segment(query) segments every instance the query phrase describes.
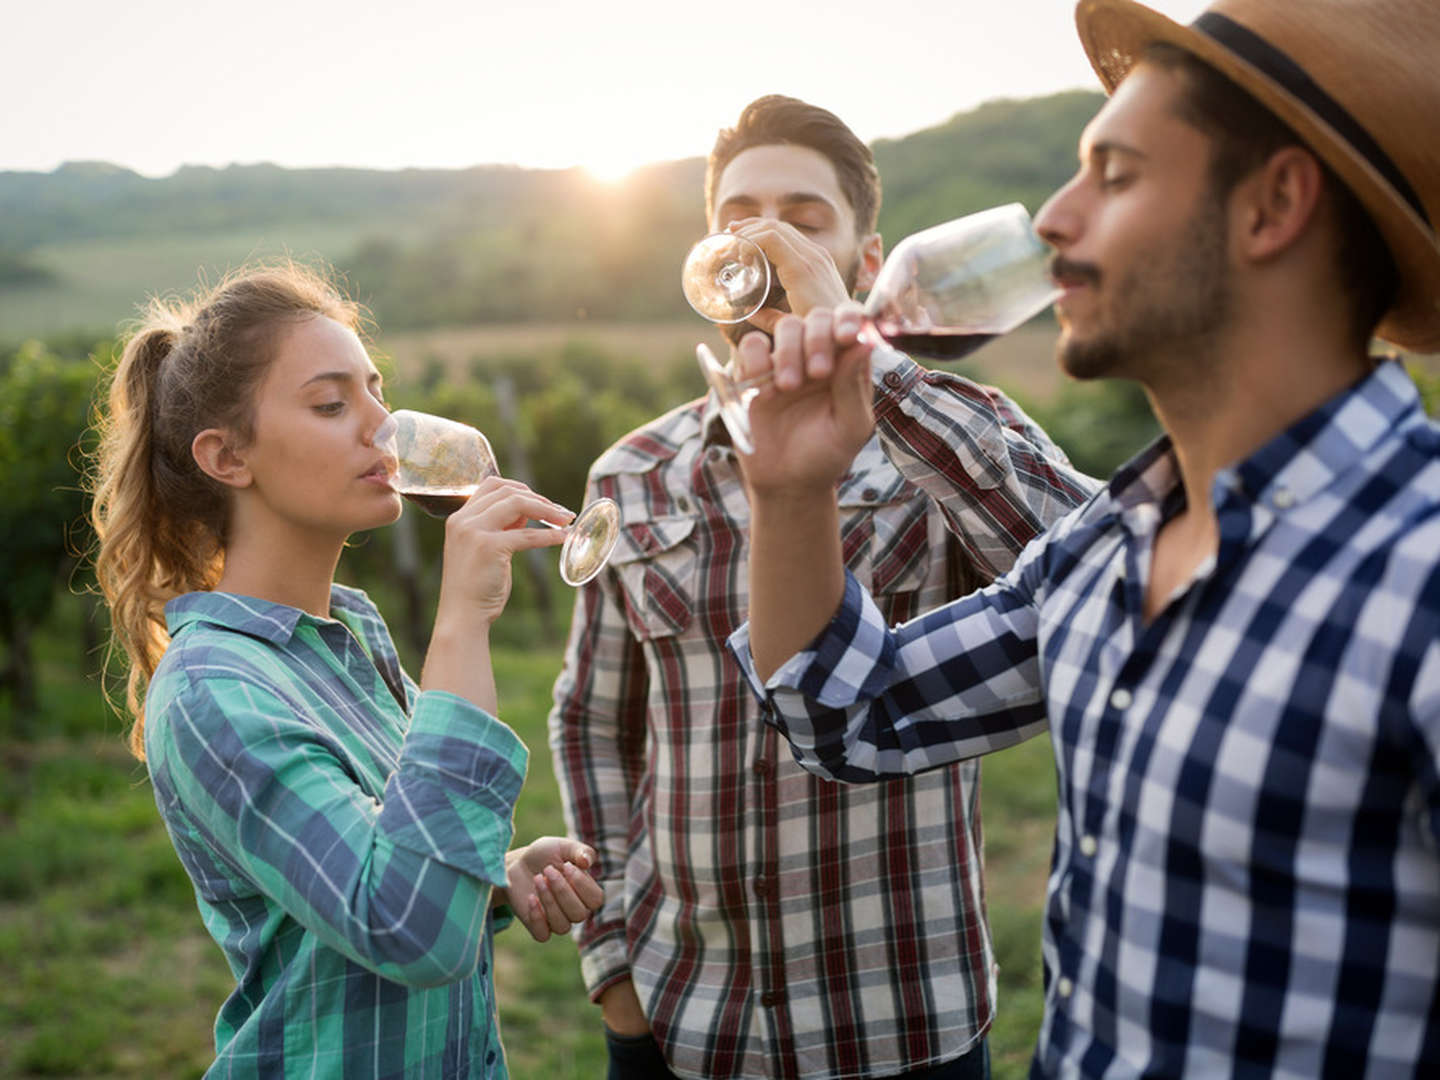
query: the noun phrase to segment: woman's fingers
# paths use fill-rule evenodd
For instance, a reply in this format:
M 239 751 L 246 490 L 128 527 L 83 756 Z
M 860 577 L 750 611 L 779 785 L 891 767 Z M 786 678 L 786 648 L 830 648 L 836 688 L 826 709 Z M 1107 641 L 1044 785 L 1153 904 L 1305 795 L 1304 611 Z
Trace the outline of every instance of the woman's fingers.
M 593 892 L 579 879 L 584 878 L 591 886 L 596 885 L 588 876 L 572 867 L 572 875 L 567 875 L 558 867 L 550 865 L 537 875 L 536 891 L 541 897 L 551 928 L 559 933 L 568 930 L 569 926 L 584 920 L 593 909 L 582 896 L 582 892 L 593 897 Z
M 586 909 L 587 914 L 599 909 L 604 899 L 604 889 L 582 866 L 567 862 L 560 868 L 575 894 Z
M 567 524 L 575 515 L 572 511 L 540 495 L 518 480 L 490 476 L 482 482 L 463 507 L 452 518 L 464 513 L 467 518 L 480 518 L 492 528 L 514 528 L 528 520 L 548 521 L 558 525 Z

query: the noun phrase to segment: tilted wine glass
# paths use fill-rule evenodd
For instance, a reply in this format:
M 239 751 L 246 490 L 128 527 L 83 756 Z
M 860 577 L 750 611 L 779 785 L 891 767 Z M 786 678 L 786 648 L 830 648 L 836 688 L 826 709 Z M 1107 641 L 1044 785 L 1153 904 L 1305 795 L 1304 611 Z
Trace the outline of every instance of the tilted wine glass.
M 375 435 L 375 445 L 394 454 L 397 462 L 396 491 L 433 516 L 444 517 L 461 508 L 486 477 L 501 475 L 491 445 L 482 432 L 468 425 L 431 414 L 410 410 L 395 410 Z M 590 580 L 604 567 L 619 537 L 620 513 L 615 501 L 603 497 L 588 504 L 567 527 L 540 522 L 550 527 L 569 531 L 558 561 L 561 577 L 566 583 L 576 587 Z
M 687 300 L 697 312 L 710 321 L 719 324 L 734 324 L 743 322 L 762 308 L 770 292 L 773 276 L 769 261 L 758 244 L 737 233 L 721 232 L 705 236 L 691 248 L 682 267 L 682 289 Z
M 1050 305 L 1060 295 L 1049 273 L 1051 249 L 1037 236 L 1024 205 L 1013 203 L 979 212 L 917 232 L 898 243 L 882 266 L 865 303 L 862 336 L 875 343 L 883 341 L 904 352 L 940 359 L 960 359 L 995 337 L 1011 331 Z M 715 392 L 723 419 L 738 451 L 754 453 L 748 415 L 749 400 L 772 378 L 768 373 L 746 380 L 737 379 L 729 366 L 721 363 L 703 342 L 696 348 L 697 358 L 708 385 Z

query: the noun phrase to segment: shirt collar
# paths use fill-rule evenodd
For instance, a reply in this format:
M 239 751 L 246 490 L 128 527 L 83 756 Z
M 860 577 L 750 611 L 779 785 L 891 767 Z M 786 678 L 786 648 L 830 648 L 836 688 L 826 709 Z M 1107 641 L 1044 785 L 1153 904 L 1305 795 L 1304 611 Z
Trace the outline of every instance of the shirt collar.
M 202 622 L 233 630 L 278 645 L 287 645 L 302 621 L 323 625 L 334 620 L 321 619 L 295 607 L 239 594 L 214 591 L 186 593 L 169 601 L 165 607 L 168 631 L 173 639 L 187 625 Z M 336 584 L 331 585 L 331 610 L 353 612 L 368 620 L 377 616 L 372 605 L 363 592 Z
M 1424 418 L 1417 388 L 1399 360 L 1386 358 L 1356 384 L 1339 393 L 1280 433 L 1245 459 L 1217 475 L 1214 497 L 1218 500 L 1223 487 L 1281 511 L 1302 503 L 1327 488 L 1394 432 Z
M 1217 502 L 1231 492 L 1282 510 L 1298 504 L 1325 489 L 1393 431 L 1423 419 L 1423 410 L 1415 384 L 1398 360 L 1386 358 L 1355 385 L 1338 394 L 1281 432 L 1246 458 L 1217 474 L 1211 498 Z M 1116 511 L 1122 513 L 1145 504 L 1157 505 L 1178 494 L 1180 478 L 1171 438 L 1164 434 L 1117 470 L 1106 488 Z

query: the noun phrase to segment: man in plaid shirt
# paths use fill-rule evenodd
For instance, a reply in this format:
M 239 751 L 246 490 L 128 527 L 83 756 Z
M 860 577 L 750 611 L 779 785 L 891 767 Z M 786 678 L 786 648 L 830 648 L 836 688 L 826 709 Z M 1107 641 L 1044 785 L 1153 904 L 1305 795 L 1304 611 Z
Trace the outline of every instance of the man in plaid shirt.
M 1061 364 L 1074 376 L 1135 378 L 1145 387 L 1167 434 L 1116 473 L 1105 491 L 1047 531 L 991 586 L 893 629 L 844 565 L 831 483 L 877 422 L 892 461 L 939 500 L 965 499 L 980 479 L 948 439 L 931 385 L 907 371 L 873 404 L 856 309 L 810 312 L 803 327 L 741 342 L 742 376 L 770 367 L 791 391 L 763 392 L 753 404 L 751 623 L 731 640 L 772 717 L 813 770 L 844 781 L 887 781 L 1012 744 L 1049 727 L 1058 767 L 1058 818 L 1044 932 L 1046 1007 L 1031 1074 L 1036 1077 L 1437 1077 L 1440 1069 L 1440 435 L 1401 365 L 1369 354 L 1371 335 L 1425 352 L 1440 351 L 1440 153 L 1424 132 L 1440 110 L 1440 15 L 1432 0 L 1220 0 L 1187 29 L 1129 0 L 1080 0 L 1076 21 L 1093 63 L 1114 95 L 1081 137 L 1080 169 L 1035 218 L 1056 253 Z
M 712 399 L 679 407 L 624 438 L 593 467 L 588 497 L 608 495 L 621 504 L 624 533 L 605 573 L 579 592 L 564 670 L 556 686 L 550 736 L 572 835 L 596 848 L 607 901 L 578 936 L 586 986 L 603 1008 L 613 1077 L 979 1077 L 988 1069 L 984 1038 L 994 1010 L 993 955 L 983 911 L 977 765 L 967 763 L 860 789 L 823 783 L 801 770 L 759 712 L 723 642 L 745 617 L 748 508 L 736 457 Z M 902 479 L 873 440 L 858 449 L 839 480 L 846 564 L 873 589 L 888 619 L 898 621 L 966 592 L 1009 567 L 1025 542 L 1088 494 L 1093 483 L 1071 471 L 1062 453 L 1003 395 L 947 374 L 925 374 L 954 398 L 956 440 L 988 478 L 973 500 L 944 509 Z M 755 101 L 717 141 L 706 180 L 710 227 L 732 226 L 764 247 L 786 293 L 771 304 L 801 313 L 866 288 L 882 260 L 875 224 L 880 188 L 869 150 L 832 114 L 791 98 Z

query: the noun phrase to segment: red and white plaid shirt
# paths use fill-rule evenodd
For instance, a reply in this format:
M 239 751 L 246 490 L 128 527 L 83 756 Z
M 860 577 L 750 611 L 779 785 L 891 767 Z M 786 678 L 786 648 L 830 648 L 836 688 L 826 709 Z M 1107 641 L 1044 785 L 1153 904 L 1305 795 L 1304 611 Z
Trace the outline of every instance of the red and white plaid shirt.
M 583 974 L 591 997 L 630 977 L 670 1067 L 681 1076 L 838 1078 L 887 1075 L 948 1061 L 971 1049 L 990 1026 L 995 996 L 992 946 L 984 917 L 978 761 L 963 762 L 909 778 L 853 787 L 821 781 L 799 768 L 768 724 L 723 643 L 748 615 L 748 508 L 736 460 L 711 402 L 700 398 L 625 436 L 593 466 L 588 497 L 608 495 L 621 505 L 623 535 L 606 571 L 578 592 L 570 638 L 550 720 L 550 740 L 571 834 L 597 848 L 606 905 L 577 931 Z M 872 438 L 838 488 L 848 568 L 872 591 L 892 625 L 963 594 L 1007 568 L 1031 536 L 1089 495 L 1095 485 L 1004 395 L 943 372 L 923 375 L 949 392 L 954 442 L 972 456 L 983 497 L 955 520 L 899 475 Z M 894 380 L 912 363 L 898 354 L 876 351 L 875 378 Z

